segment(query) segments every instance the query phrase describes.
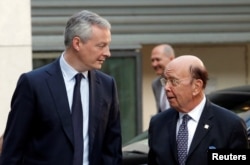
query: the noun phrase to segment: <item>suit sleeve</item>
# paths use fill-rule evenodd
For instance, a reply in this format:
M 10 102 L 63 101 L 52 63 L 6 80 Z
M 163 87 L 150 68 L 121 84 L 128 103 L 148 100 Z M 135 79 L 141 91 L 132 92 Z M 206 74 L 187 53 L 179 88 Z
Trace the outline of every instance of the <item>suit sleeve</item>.
M 0 164 L 20 164 L 20 163 L 22 159 L 23 153 L 28 144 L 28 141 L 30 133 L 31 132 L 34 113 L 34 98 L 32 94 L 32 90 L 26 75 L 24 73 L 19 79 L 15 90 L 11 101 L 11 110 L 10 110 L 4 135 L 3 151 L 0 160 Z
M 153 128 L 152 128 L 153 126 L 152 121 L 154 117 L 150 120 L 150 121 L 148 133 L 148 143 L 149 147 L 148 160 L 148 165 L 157 165 L 157 163 L 155 159 L 156 157 L 152 148 L 153 138 L 152 140 L 153 134 L 152 136 L 153 132 Z
M 121 134 L 120 115 L 119 105 L 117 89 L 116 84 L 114 79 L 112 79 L 112 100 L 109 117 L 106 134 L 105 137 L 104 145 L 105 145 L 104 149 L 105 151 L 103 155 L 104 164 L 107 165 L 120 165 L 122 160 L 121 141 Z
M 239 119 L 234 122 L 234 128 L 232 129 L 232 133 L 230 139 L 229 148 L 236 149 L 248 148 L 247 131 L 246 124 L 241 118 L 237 118 Z

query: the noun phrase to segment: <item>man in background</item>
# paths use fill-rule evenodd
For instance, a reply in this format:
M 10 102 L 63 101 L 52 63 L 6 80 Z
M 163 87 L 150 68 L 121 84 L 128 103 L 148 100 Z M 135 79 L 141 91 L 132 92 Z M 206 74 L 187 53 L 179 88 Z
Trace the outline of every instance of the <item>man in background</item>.
M 152 88 L 154 95 L 156 103 L 157 111 L 160 112 L 161 112 L 169 108 L 169 104 L 165 93 L 162 85 L 160 81 L 160 79 L 162 76 L 164 72 L 165 67 L 169 62 L 175 58 L 175 55 L 174 50 L 171 45 L 165 44 L 161 44 L 154 47 L 151 53 L 151 64 L 157 76 L 153 81 L 152 84 Z

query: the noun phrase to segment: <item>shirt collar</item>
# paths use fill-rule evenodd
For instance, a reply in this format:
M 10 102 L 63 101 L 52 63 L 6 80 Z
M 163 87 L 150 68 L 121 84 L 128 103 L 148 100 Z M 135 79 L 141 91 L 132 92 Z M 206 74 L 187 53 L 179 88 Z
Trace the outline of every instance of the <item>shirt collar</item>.
M 64 78 L 68 81 L 72 80 L 74 77 L 78 72 L 79 71 L 77 71 L 71 66 L 70 66 L 64 58 L 64 54 L 63 52 L 60 58 L 60 64 L 63 75 Z M 86 72 L 82 72 L 82 73 L 86 79 L 88 76 L 88 71 L 84 71 Z
M 199 121 L 200 117 L 205 105 L 206 99 L 206 97 L 204 96 L 201 102 L 192 110 L 187 114 L 193 119 L 191 120 L 193 120 L 197 122 Z M 179 112 L 179 118 L 180 118 L 184 117 L 182 116 L 186 114 Z

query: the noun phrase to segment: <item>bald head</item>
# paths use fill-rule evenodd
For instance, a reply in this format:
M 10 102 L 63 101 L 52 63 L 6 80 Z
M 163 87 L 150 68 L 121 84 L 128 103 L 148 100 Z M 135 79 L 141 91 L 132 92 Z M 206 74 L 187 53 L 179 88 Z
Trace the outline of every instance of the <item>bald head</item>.
M 174 58 L 175 56 L 174 49 L 172 48 L 173 47 L 167 44 L 160 44 L 162 45 L 158 45 L 153 48 L 152 53 L 153 54 L 157 53 L 160 54 L 161 54 L 169 58 Z
M 165 72 L 174 72 L 179 75 L 183 77 L 191 76 L 192 78 L 197 79 L 201 79 L 203 82 L 203 88 L 205 88 L 207 83 L 208 78 L 208 74 L 206 69 L 202 61 L 197 57 L 193 55 L 182 55 L 169 62 L 165 70 Z
M 201 68 L 204 68 L 204 64 L 203 63 L 198 57 L 191 55 L 183 55 L 181 56 L 180 56 L 176 58 L 169 63 L 170 67 L 171 65 L 175 65 L 182 66 L 181 69 L 186 70 L 187 68 L 188 67 L 193 66 Z
M 205 89 L 207 82 L 208 78 L 208 74 L 206 69 L 202 61 L 198 57 L 191 55 L 183 55 L 176 58 L 169 63 L 166 67 L 164 74 L 166 84 L 165 85 L 166 94 L 169 101 L 171 107 L 175 108 L 179 112 L 187 113 L 193 109 L 203 100 L 204 96 Z

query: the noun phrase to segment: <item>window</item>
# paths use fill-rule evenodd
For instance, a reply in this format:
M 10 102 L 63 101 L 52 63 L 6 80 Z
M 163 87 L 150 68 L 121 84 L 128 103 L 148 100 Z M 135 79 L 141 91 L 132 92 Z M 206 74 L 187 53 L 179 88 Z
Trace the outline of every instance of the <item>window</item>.
M 118 52 L 112 52 L 112 57 L 106 60 L 102 68 L 102 71 L 114 77 L 115 77 L 117 85 L 118 92 L 120 105 L 121 116 L 122 124 L 121 123 L 122 128 L 123 142 L 126 142 L 136 135 L 141 129 L 142 118 L 141 109 L 141 102 L 142 98 L 141 93 L 141 86 L 140 57 L 139 53 L 131 51 L 122 52 L 116 51 Z

